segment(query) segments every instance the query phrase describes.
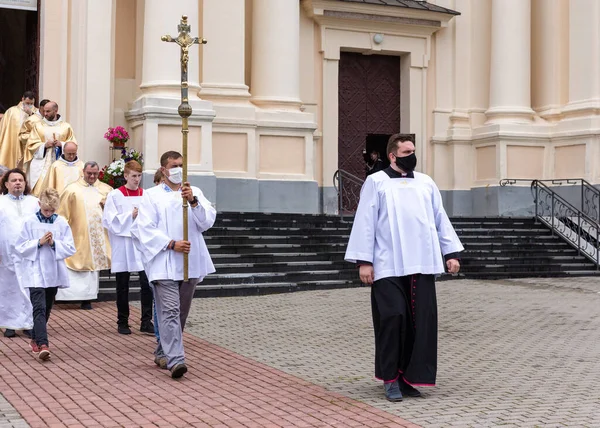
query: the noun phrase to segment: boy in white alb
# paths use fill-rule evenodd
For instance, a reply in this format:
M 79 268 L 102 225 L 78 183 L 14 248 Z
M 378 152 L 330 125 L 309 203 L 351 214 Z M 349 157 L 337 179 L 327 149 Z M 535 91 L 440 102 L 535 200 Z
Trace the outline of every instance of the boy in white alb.
M 34 215 L 26 218 L 15 246 L 15 250 L 21 259 L 17 267 L 17 275 L 22 286 L 28 288 L 33 309 L 33 325 L 31 345 L 32 351 L 38 355 L 39 359 L 44 361 L 50 358 L 49 342 L 47 332 L 47 323 L 58 288 L 69 288 L 68 271 L 64 260 L 75 253 L 75 247 L 71 230 L 66 220 L 55 213 L 60 203 L 60 198 L 56 189 L 45 189 L 40 196 L 40 210 Z
M 141 309 L 141 321 L 140 332 L 154 335 L 154 326 L 152 322 L 153 297 L 143 265 L 140 251 L 134 247 L 131 237 L 131 228 L 138 214 L 138 208 L 141 202 L 143 190 L 139 185 L 142 177 L 142 167 L 137 161 L 131 160 L 125 164 L 124 171 L 125 185 L 112 191 L 107 197 L 105 204 L 102 223 L 108 231 L 112 252 L 112 259 L 111 272 L 116 274 L 117 314 L 118 333 L 123 334 L 132 334 L 128 324 L 129 314 L 129 288 L 130 272 L 139 272 Z

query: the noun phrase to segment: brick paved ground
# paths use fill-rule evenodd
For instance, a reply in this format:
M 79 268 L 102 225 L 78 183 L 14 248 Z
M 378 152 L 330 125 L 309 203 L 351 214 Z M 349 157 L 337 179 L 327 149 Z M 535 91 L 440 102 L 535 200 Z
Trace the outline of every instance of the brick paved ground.
M 29 426 L 13 406 L 0 394 L 0 428 L 24 428 Z
M 192 371 L 182 380 L 173 380 L 153 364 L 151 354 L 154 344 L 154 338 L 142 335 L 122 336 L 116 333 L 116 311 L 113 303 L 95 304 L 95 311 L 82 311 L 73 306 L 60 306 L 52 313 L 50 335 L 53 353 L 51 361 L 43 363 L 34 359 L 24 338 L 0 339 L 0 390 L 10 406 L 0 400 L 0 426 L 27 426 L 14 414 L 13 407 L 31 427 L 54 426 L 92 427 L 149 426 L 172 427 L 261 427 L 278 426 L 301 427 L 332 426 L 365 426 L 404 427 L 415 426 L 389 413 L 331 391 L 186 334 L 187 361 Z M 195 301 L 200 308 L 203 302 Z
M 600 278 L 571 278 L 498 281 L 454 281 L 438 283 L 438 301 L 440 310 L 439 361 L 438 387 L 424 390 L 426 397 L 393 404 L 382 399 L 381 384 L 373 380 L 373 343 L 368 289 L 356 289 L 306 292 L 258 297 L 203 299 L 195 302 L 188 330 L 214 343 L 367 404 L 374 406 L 426 427 L 544 426 L 600 427 Z

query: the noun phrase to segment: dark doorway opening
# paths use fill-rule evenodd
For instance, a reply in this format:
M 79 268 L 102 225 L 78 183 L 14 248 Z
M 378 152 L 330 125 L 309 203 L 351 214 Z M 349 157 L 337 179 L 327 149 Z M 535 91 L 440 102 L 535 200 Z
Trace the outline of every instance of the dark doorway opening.
M 33 91 L 36 97 L 36 105 L 38 105 L 39 96 L 39 3 L 38 1 L 38 11 L 34 11 L 4 8 L 0 8 L 0 103 L 6 108 L 16 105 L 21 100 L 22 94 L 26 91 Z
M 366 55 L 353 52 L 340 52 L 339 68 L 338 106 L 339 110 L 338 129 L 338 168 L 361 178 L 365 178 L 366 166 L 363 151 L 374 145 L 380 153 L 381 158 L 387 165 L 386 146 L 389 136 L 400 131 L 400 56 Z
M 367 154 L 371 154 L 374 150 L 378 152 L 379 156 L 383 163 L 386 168 L 390 163 L 386 153 L 387 145 L 388 141 L 392 134 L 368 134 L 366 138 L 366 142 L 365 149 Z

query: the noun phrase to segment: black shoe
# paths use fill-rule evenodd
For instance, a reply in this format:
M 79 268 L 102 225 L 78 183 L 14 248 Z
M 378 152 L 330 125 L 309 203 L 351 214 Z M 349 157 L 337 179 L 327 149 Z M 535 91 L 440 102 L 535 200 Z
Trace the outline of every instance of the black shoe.
M 125 335 L 129 335 L 132 333 L 130 328 L 126 325 L 119 325 L 118 328 L 118 333 L 121 334 Z
M 183 363 L 179 363 L 174 366 L 170 369 L 171 375 L 173 379 L 181 378 L 187 371 L 187 366 Z
M 399 385 L 401 393 L 406 396 L 411 397 L 420 397 L 422 396 L 421 392 L 412 386 L 407 383 L 401 376 L 399 380 Z
M 88 301 L 86 302 L 81 302 L 80 309 L 85 310 L 91 310 L 93 309 L 91 304 L 92 303 Z
M 154 335 L 155 333 L 155 329 L 153 323 L 150 321 L 145 321 L 147 322 L 143 322 L 140 327 L 140 332 L 151 335 Z
M 17 336 L 15 330 L 10 329 L 6 329 L 4 333 L 4 337 L 9 338 L 13 338 Z
M 389 401 L 394 402 L 398 402 L 402 401 L 402 394 L 400 390 L 399 383 L 397 380 L 396 381 L 388 383 L 384 383 L 384 387 L 386 399 Z
M 23 332 L 24 336 L 25 336 L 30 339 L 31 339 L 32 335 L 32 330 L 23 330 Z

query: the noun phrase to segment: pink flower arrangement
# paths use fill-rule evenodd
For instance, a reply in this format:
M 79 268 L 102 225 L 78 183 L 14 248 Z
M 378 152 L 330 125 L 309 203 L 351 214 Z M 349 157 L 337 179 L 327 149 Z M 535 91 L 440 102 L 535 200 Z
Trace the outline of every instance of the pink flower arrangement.
M 110 142 L 114 145 L 118 144 L 119 145 L 124 145 L 129 139 L 129 135 L 125 129 L 121 126 L 118 126 L 114 128 L 108 128 L 108 131 L 104 134 L 104 138 Z

